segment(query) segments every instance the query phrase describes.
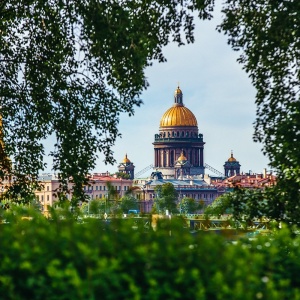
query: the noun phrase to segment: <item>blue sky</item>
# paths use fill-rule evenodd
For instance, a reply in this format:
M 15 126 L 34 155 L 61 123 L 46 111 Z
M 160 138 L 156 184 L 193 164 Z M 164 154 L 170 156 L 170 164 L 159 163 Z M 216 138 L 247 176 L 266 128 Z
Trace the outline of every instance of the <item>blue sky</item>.
M 119 129 L 123 137 L 118 139 L 114 149 L 114 156 L 118 163 L 122 161 L 126 153 L 135 166 L 135 171 L 138 172 L 154 162 L 153 149 L 154 134 L 158 133 L 160 120 L 164 112 L 173 105 L 173 95 L 178 83 L 183 93 L 183 99 L 185 106 L 189 108 L 197 118 L 199 130 L 204 136 L 205 145 L 204 152 L 204 162 L 222 172 L 224 163 L 230 156 L 232 149 L 235 158 L 241 163 L 241 171 L 246 172 L 251 171 L 257 173 L 261 173 L 264 167 L 268 169 L 268 159 L 261 152 L 262 144 L 254 143 L 252 138 L 254 130 L 253 124 L 255 120 L 255 90 L 252 86 L 250 80 L 240 64 L 236 63 L 239 53 L 233 51 L 227 43 L 227 38 L 222 33 L 218 33 L 215 29 L 221 17 L 217 13 L 215 19 L 211 21 L 197 21 L 195 33 L 196 40 L 194 44 L 181 47 L 171 44 L 164 49 L 164 53 L 167 59 L 166 63 L 156 64 L 146 69 L 146 76 L 151 86 L 142 94 L 143 106 L 137 109 L 133 118 L 123 114 L 120 120 Z M 103 157 L 99 157 L 95 172 L 117 172 L 117 164 L 113 166 L 103 164 Z M 142 175 L 147 176 L 151 171 Z
M 252 138 L 254 130 L 255 113 L 256 109 L 255 102 L 255 90 L 252 86 L 250 80 L 240 64 L 236 62 L 239 53 L 233 51 L 227 43 L 227 37 L 215 30 L 216 26 L 221 21 L 220 13 L 216 12 L 213 21 L 197 21 L 195 32 L 196 43 L 179 47 L 173 43 L 163 49 L 164 54 L 167 59 L 167 63 L 157 63 L 146 69 L 146 74 L 150 87 L 142 94 L 143 106 L 136 108 L 134 117 L 123 114 L 120 119 L 119 130 L 122 135 L 117 141 L 113 149 L 114 156 L 117 161 L 115 165 L 104 165 L 104 157 L 99 155 L 94 172 L 100 173 L 108 171 L 112 173 L 116 172 L 118 164 L 122 161 L 126 153 L 135 166 L 136 173 L 148 166 L 154 162 L 154 150 L 153 146 L 154 136 L 159 130 L 159 122 L 165 111 L 173 105 L 173 95 L 179 81 L 183 96 L 184 105 L 191 110 L 197 118 L 199 130 L 206 142 L 204 150 L 204 162 L 223 173 L 223 164 L 230 156 L 232 149 L 235 158 L 241 163 L 241 172 L 248 172 L 261 173 L 264 167 L 268 169 L 268 159 L 262 153 L 262 144 L 254 143 Z M 51 172 L 51 160 L 48 156 L 45 161 L 49 163 L 46 172 Z M 149 176 L 151 170 L 142 175 Z M 46 143 L 46 153 L 49 150 Z

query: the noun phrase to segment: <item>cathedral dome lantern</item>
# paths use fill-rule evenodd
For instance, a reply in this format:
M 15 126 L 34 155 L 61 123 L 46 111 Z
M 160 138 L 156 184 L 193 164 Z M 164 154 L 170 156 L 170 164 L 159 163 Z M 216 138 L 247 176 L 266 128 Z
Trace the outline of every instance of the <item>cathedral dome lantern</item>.
M 181 89 L 179 87 L 179 85 L 175 91 L 174 98 L 174 102 L 178 104 L 183 104 L 183 95 Z

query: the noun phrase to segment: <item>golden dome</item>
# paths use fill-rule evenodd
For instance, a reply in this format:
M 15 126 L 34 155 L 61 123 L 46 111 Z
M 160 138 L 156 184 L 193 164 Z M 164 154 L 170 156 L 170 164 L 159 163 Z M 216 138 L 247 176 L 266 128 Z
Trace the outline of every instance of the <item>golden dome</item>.
M 233 157 L 233 153 L 231 153 L 231 156 L 228 160 L 228 162 L 236 162 L 237 160 Z
M 187 108 L 184 105 L 182 99 L 183 101 L 183 95 L 181 90 L 178 86 L 174 94 L 174 105 L 165 112 L 160 121 L 160 127 L 184 126 L 196 126 L 197 128 L 197 120 L 193 113 Z
M 123 163 L 130 163 L 131 161 L 127 158 L 127 154 L 126 153 L 124 160 L 123 158 Z
M 186 161 L 187 159 L 184 155 L 182 151 L 181 154 L 179 158 L 178 157 L 178 161 Z
M 162 117 L 160 121 L 160 127 L 179 126 L 197 126 L 197 122 L 196 118 L 192 112 L 187 108 L 181 105 L 179 105 L 175 104 L 175 105 L 167 110 Z

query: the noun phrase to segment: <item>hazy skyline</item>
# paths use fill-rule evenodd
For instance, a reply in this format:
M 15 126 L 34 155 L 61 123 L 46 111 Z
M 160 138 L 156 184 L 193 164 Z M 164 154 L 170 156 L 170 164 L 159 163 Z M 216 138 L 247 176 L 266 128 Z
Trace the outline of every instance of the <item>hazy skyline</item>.
M 206 143 L 204 149 L 204 162 L 222 172 L 224 163 L 230 156 L 232 149 L 235 158 L 241 163 L 241 171 L 260 173 L 264 168 L 268 168 L 268 159 L 261 152 L 262 145 L 253 142 L 254 122 L 256 117 L 255 92 L 250 80 L 240 64 L 236 60 L 239 54 L 233 51 L 227 43 L 227 37 L 215 30 L 220 19 L 218 15 L 213 21 L 197 21 L 195 32 L 196 43 L 181 47 L 171 44 L 163 50 L 168 62 L 160 64 L 156 63 L 151 67 L 147 68 L 146 73 L 150 86 L 141 97 L 144 103 L 140 108 L 136 108 L 134 117 L 129 117 L 125 115 L 121 116 L 119 127 L 122 137 L 118 139 L 114 148 L 114 156 L 118 163 L 122 161 L 126 153 L 135 166 L 136 173 L 153 163 L 154 157 L 153 143 L 155 134 L 159 132 L 159 122 L 165 111 L 173 105 L 173 97 L 178 81 L 183 94 L 183 102 L 197 117 L 199 132 L 203 134 Z M 95 172 L 117 172 L 117 164 L 113 166 L 103 164 L 103 157 L 99 157 Z M 142 175 L 147 176 L 151 171 Z

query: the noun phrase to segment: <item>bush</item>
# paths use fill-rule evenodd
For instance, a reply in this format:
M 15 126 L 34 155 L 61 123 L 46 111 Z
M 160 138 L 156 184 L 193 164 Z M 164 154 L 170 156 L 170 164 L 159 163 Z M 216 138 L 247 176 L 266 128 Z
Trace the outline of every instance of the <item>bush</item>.
M 75 219 L 63 217 L 54 213 L 50 221 L 36 214 L 31 213 L 32 220 L 22 219 L 12 213 L 9 223 L 1 224 L 0 237 L 1 242 L 0 253 L 1 257 L 0 272 L 0 299 L 24 299 L 150 299 L 250 299 L 300 299 L 300 279 L 298 275 L 300 270 L 300 238 L 292 236 L 289 230 L 283 229 L 270 236 L 260 236 L 255 240 L 241 239 L 235 244 L 228 243 L 222 237 L 215 234 L 200 234 L 193 235 L 187 230 L 183 228 L 183 224 L 174 220 L 160 220 L 156 231 L 148 230 L 141 221 L 137 223 L 134 219 L 114 220 L 110 222 L 94 219 L 88 219 L 87 223 L 78 224 Z

